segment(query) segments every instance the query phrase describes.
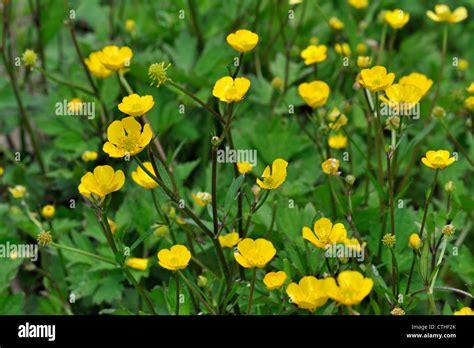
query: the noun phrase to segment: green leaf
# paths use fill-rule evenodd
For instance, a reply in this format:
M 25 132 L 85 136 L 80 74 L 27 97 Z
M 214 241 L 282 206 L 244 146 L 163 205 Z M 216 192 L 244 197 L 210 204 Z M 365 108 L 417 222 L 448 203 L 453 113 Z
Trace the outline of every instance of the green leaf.
M 224 215 L 227 215 L 230 210 L 233 201 L 235 201 L 237 197 L 236 198 L 237 193 L 240 188 L 245 177 L 244 175 L 240 175 L 240 176 L 234 179 L 228 191 L 227 192 L 224 205 Z

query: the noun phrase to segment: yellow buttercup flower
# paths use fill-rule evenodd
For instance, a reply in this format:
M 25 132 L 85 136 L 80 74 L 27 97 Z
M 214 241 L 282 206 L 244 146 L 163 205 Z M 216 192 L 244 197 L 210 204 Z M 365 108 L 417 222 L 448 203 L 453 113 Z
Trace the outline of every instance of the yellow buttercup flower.
M 328 280 L 326 284 L 326 291 L 328 296 L 340 304 L 351 306 L 359 304 L 372 290 L 374 283 L 372 279 L 366 278 L 360 273 L 356 271 L 348 271 L 344 271 L 339 274 L 337 280 L 338 286 L 334 278 L 327 278 Z
M 333 135 L 328 137 L 328 144 L 331 148 L 336 149 L 342 149 L 346 147 L 347 145 L 347 137 L 341 134 L 336 134 L 338 135 Z
M 263 181 L 257 177 L 256 182 L 261 188 L 266 189 L 274 189 L 278 188 L 282 184 L 283 184 L 286 179 L 287 173 L 288 162 L 282 159 L 275 159 L 272 164 L 272 167 L 268 166 L 265 169 L 261 177 Z
M 158 186 L 158 183 L 151 178 L 139 165 L 134 172 L 131 173 L 132 179 L 139 185 L 145 189 L 153 189 Z M 158 174 L 156 174 L 152 165 L 151 162 L 144 162 L 143 164 L 144 166 L 148 171 L 156 176 Z
M 429 10 L 425 13 L 430 19 L 436 22 L 445 22 L 453 24 L 453 23 L 457 23 L 462 21 L 468 17 L 467 10 L 465 7 L 459 7 L 455 9 L 452 13 L 449 6 L 443 4 L 439 4 L 435 6 L 435 12 Z
M 118 106 L 119 110 L 124 113 L 134 117 L 143 115 L 147 113 L 154 105 L 154 101 L 151 95 L 140 96 L 136 94 L 131 94 L 131 95 L 124 97 L 121 102 Z
M 345 43 L 336 43 L 335 46 L 335 50 L 337 53 L 342 55 L 346 57 L 351 55 L 351 49 L 349 45 L 350 44 Z
M 239 173 L 242 174 L 246 174 L 252 171 L 253 167 L 249 162 L 237 162 L 237 168 Z
M 393 109 L 396 115 L 407 115 L 411 109 L 415 107 L 416 105 L 421 99 L 423 95 L 421 90 L 417 87 L 413 85 L 409 85 L 393 84 L 385 90 L 385 96 L 381 96 L 380 99 L 381 100 L 392 109 Z
M 213 88 L 212 94 L 217 98 L 223 102 L 227 103 L 238 102 L 242 100 L 250 87 L 251 84 L 249 80 L 243 77 L 233 79 L 231 76 L 227 76 L 218 80 L 215 84 Z
M 80 112 L 82 108 L 82 100 L 79 98 L 73 98 L 73 99 L 69 101 L 67 105 L 67 109 L 71 112 L 76 113 Z
M 468 109 L 472 111 L 473 109 L 474 111 L 474 96 L 469 96 L 469 97 L 465 99 L 464 104 L 464 106 Z
M 234 231 L 225 235 L 220 235 L 219 238 L 219 242 L 221 247 L 224 248 L 233 248 L 240 240 L 239 234 L 236 232 Z
M 41 211 L 42 216 L 48 219 L 52 218 L 55 214 L 55 207 L 52 205 L 47 205 L 43 207 Z
M 8 187 L 8 189 L 11 195 L 15 198 L 23 198 L 26 194 L 26 187 L 22 185 L 17 185 L 9 189 Z
M 287 278 L 287 277 L 286 273 L 282 271 L 277 271 L 279 272 L 270 272 L 266 274 L 263 280 L 264 283 L 268 290 L 272 290 L 279 289 L 284 283 Z
M 327 279 L 318 279 L 312 276 L 306 276 L 301 278 L 298 284 L 294 282 L 290 283 L 287 288 L 286 292 L 290 298 L 291 302 L 296 304 L 300 308 L 308 310 L 313 311 L 317 308 L 322 306 L 327 303 L 328 298 L 326 291 Z
M 358 252 L 360 251 L 362 247 L 358 239 L 354 238 L 351 239 L 347 238 L 343 241 L 343 243 L 347 248 L 352 249 Z M 365 245 L 365 243 L 362 244 Z
M 302 51 L 300 56 L 304 59 L 304 63 L 305 65 L 309 65 L 322 62 L 327 59 L 327 47 L 324 45 L 310 45 Z
M 368 0 L 348 0 L 348 4 L 353 7 L 357 9 L 362 9 L 367 7 L 368 5 Z
M 340 30 L 344 28 L 344 23 L 336 17 L 331 17 L 329 20 L 329 25 L 332 29 L 336 30 Z
M 474 82 L 471 82 L 469 86 L 466 89 L 467 92 L 471 94 L 474 94 Z
M 192 194 L 192 197 L 197 204 L 202 207 L 203 207 L 212 202 L 212 197 L 210 193 L 206 192 L 197 192 L 196 194 Z
M 474 315 L 474 311 L 469 307 L 464 307 L 457 311 L 454 311 L 453 315 Z
M 409 240 L 408 244 L 411 249 L 417 250 L 421 248 L 423 244 L 422 240 L 421 240 L 419 235 L 416 233 L 412 233 L 409 238 Z
M 386 11 L 384 14 L 384 20 L 394 29 L 400 29 L 405 26 L 408 22 L 410 18 L 410 14 L 399 9 L 395 9 L 391 11 Z
M 314 232 L 308 227 L 303 227 L 302 231 L 302 235 L 304 239 L 310 242 L 318 248 L 323 249 L 336 243 L 343 243 L 347 238 L 347 232 L 344 225 L 340 223 L 333 224 L 328 218 L 323 217 L 316 221 L 313 228 Z
M 81 156 L 81 158 L 84 162 L 95 161 L 97 159 L 98 155 L 96 151 L 85 151 Z
M 97 52 L 93 52 L 88 56 L 90 57 L 85 58 L 84 61 L 89 71 L 95 76 L 99 78 L 105 78 L 112 74 L 112 70 L 107 69 L 101 62 L 99 59 L 99 53 Z
M 323 81 L 316 80 L 309 83 L 303 83 L 298 86 L 298 92 L 300 96 L 310 107 L 315 108 L 325 105 L 330 93 L 330 89 L 328 84 Z
M 176 271 L 187 267 L 191 258 L 191 254 L 189 250 L 183 245 L 173 245 L 170 249 L 163 249 L 158 252 L 158 261 L 160 266 L 164 268 L 172 271 Z
M 469 62 L 465 59 L 459 59 L 458 62 L 457 66 L 458 70 L 462 71 L 466 71 L 467 70 L 469 66 Z
M 331 158 L 323 162 L 321 166 L 324 173 L 328 175 L 340 175 L 339 169 L 340 161 L 337 159 Z
M 136 27 L 136 23 L 135 20 L 131 19 L 127 19 L 125 23 L 125 27 L 127 31 L 132 32 L 134 31 Z
M 348 118 L 342 113 L 340 111 L 337 107 L 334 107 L 328 115 L 327 118 L 329 122 L 329 124 L 328 125 L 330 129 L 337 131 L 343 126 L 347 124 L 348 122 Z
M 271 242 L 265 239 L 261 238 L 255 240 L 248 238 L 246 238 L 239 242 L 237 247 L 238 251 L 234 253 L 235 260 L 244 268 L 262 268 L 276 255 L 276 250 Z
M 148 268 L 148 264 L 149 260 L 146 258 L 140 258 L 130 257 L 132 258 L 128 258 L 125 263 L 126 265 L 127 266 L 134 269 L 144 271 Z
M 390 86 L 393 82 L 395 78 L 395 73 L 387 73 L 386 67 L 380 66 L 376 66 L 369 69 L 363 69 L 360 74 L 358 81 L 362 86 L 368 89 L 373 92 L 384 90 Z
M 441 150 L 435 151 L 431 150 L 427 151 L 425 157 L 422 158 L 422 163 L 426 166 L 433 169 L 443 169 L 449 166 L 455 162 L 455 157 L 450 157 L 449 151 L 445 150 Z
M 259 36 L 251 31 L 244 29 L 240 29 L 235 32 L 228 35 L 226 39 L 228 44 L 235 50 L 239 52 L 244 53 L 248 52 L 255 48 L 259 40 Z
M 130 65 L 133 54 L 132 50 L 126 46 L 121 47 L 115 46 L 105 46 L 102 50 L 98 52 L 98 60 L 102 63 L 104 67 L 110 70 L 115 71 L 128 67 Z
M 125 176 L 122 170 L 115 171 L 111 166 L 107 165 L 97 166 L 93 172 L 88 172 L 81 178 L 81 182 L 78 188 L 79 193 L 88 198 L 96 196 L 102 199 L 107 195 L 113 192 L 120 190 L 123 186 L 125 182 Z
M 114 121 L 109 126 L 107 130 L 107 135 L 108 141 L 103 146 L 103 151 L 113 158 L 120 158 L 128 155 L 131 156 L 140 153 L 150 142 L 152 138 L 152 132 L 148 122 L 142 127 L 139 122 L 132 117 L 127 117 L 120 120 Z
M 416 73 L 411 73 L 410 75 L 400 78 L 399 83 L 399 84 L 404 85 L 413 85 L 417 87 L 421 90 L 423 96 L 425 96 L 428 92 L 433 84 L 433 81 L 423 74 L 414 72 Z
M 362 69 L 367 68 L 370 66 L 372 62 L 372 58 L 369 56 L 358 56 L 357 59 L 357 66 Z

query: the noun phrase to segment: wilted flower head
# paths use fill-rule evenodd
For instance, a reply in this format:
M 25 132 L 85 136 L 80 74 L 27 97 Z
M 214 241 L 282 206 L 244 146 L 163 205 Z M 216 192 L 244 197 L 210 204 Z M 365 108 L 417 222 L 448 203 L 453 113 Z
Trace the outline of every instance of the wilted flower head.
M 405 315 L 405 311 L 400 307 L 396 306 L 397 307 L 394 307 L 390 313 L 392 314 L 390 315 L 398 316 Z
M 15 198 L 22 198 L 25 196 L 26 192 L 26 187 L 22 185 L 16 185 L 13 187 L 8 188 L 9 191 L 11 195 Z
M 330 175 L 339 175 L 342 173 L 338 171 L 339 169 L 340 162 L 338 159 L 330 158 L 322 163 L 322 169 L 325 174 Z
M 197 204 L 202 207 L 206 206 L 207 204 L 211 203 L 212 199 L 212 197 L 210 193 L 206 192 L 197 192 L 196 194 L 192 194 L 192 197 Z
M 156 84 L 156 87 L 159 87 L 164 84 L 169 80 L 170 80 L 168 76 L 167 75 L 166 71 L 171 65 L 171 63 L 166 64 L 165 62 L 161 62 L 159 63 L 154 63 L 149 66 L 148 74 L 150 79 L 151 79 L 151 83 L 150 85 Z
M 334 107 L 329 113 L 327 117 L 329 124 L 328 123 L 329 128 L 338 131 L 340 128 L 348 123 L 348 118 L 336 107 Z

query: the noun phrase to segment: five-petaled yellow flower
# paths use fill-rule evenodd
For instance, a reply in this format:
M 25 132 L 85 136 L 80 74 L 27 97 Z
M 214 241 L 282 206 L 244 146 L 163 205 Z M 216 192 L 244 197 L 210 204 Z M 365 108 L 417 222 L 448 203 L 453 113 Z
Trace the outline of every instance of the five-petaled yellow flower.
M 454 310 L 453 315 L 474 315 L 474 311 L 469 307 L 464 307 L 457 311 L 455 311 Z
M 233 231 L 233 232 L 224 235 L 220 235 L 219 238 L 219 242 L 221 247 L 224 248 L 233 248 L 240 240 L 239 234 L 237 232 Z
M 140 153 L 150 142 L 152 138 L 152 132 L 148 122 L 142 127 L 138 121 L 133 117 L 127 117 L 120 120 L 114 121 L 109 126 L 107 130 L 107 135 L 108 141 L 103 146 L 103 151 L 109 155 L 110 157 L 119 158 L 126 156 L 131 156 Z
M 313 228 L 314 232 L 308 227 L 303 227 L 302 232 L 302 237 L 310 242 L 318 248 L 323 249 L 336 243 L 343 243 L 347 238 L 347 232 L 344 225 L 340 223 L 333 224 L 328 218 L 323 217 L 316 221 Z
M 342 173 L 337 170 L 339 170 L 340 162 L 338 159 L 331 158 L 323 162 L 321 166 L 324 173 L 328 175 L 336 175 L 336 176 L 341 174 Z
M 13 187 L 8 189 L 11 195 L 15 198 L 22 198 L 25 196 L 26 192 L 26 187 L 22 185 L 16 185 Z
M 275 159 L 272 164 L 272 165 L 270 170 L 270 165 L 266 167 L 261 177 L 262 179 L 257 178 L 256 182 L 261 188 L 266 189 L 274 189 L 278 188 L 282 184 L 283 184 L 287 176 L 287 172 L 288 162 L 282 159 Z
M 360 74 L 358 81 L 362 86 L 373 92 L 384 90 L 390 86 L 393 82 L 395 78 L 395 73 L 387 73 L 386 67 L 380 66 L 376 66 L 369 69 L 363 69 Z
M 462 21 L 468 17 L 467 10 L 465 7 L 458 7 L 452 13 L 448 5 L 443 4 L 439 4 L 435 6 L 435 11 L 427 10 L 426 14 L 430 19 L 436 22 L 445 22 L 453 24 L 453 23 L 457 23 Z
M 192 194 L 192 197 L 195 202 L 200 206 L 203 207 L 212 202 L 212 197 L 210 193 L 206 192 L 197 192 L 196 194 Z
M 263 281 L 268 290 L 272 290 L 279 289 L 284 283 L 287 278 L 287 277 L 286 273 L 282 271 L 277 271 L 279 272 L 270 272 L 265 275 Z
M 96 196 L 101 199 L 113 192 L 120 190 L 123 186 L 125 182 L 125 176 L 122 170 L 115 171 L 111 166 L 107 165 L 97 166 L 92 172 L 88 172 L 81 178 L 81 182 L 78 188 L 79 193 L 88 198 Z
M 298 86 L 298 92 L 301 98 L 313 109 L 325 105 L 329 96 L 330 92 L 330 87 L 325 81 L 316 80 L 308 83 L 303 83 Z
M 421 90 L 423 96 L 425 96 L 428 92 L 433 84 L 433 81 L 423 74 L 414 72 L 409 75 L 401 77 L 399 80 L 399 84 L 404 85 L 413 85 L 417 87 Z
M 244 268 L 262 268 L 276 255 L 276 250 L 271 242 L 265 239 L 261 238 L 255 240 L 248 238 L 246 238 L 239 242 L 237 248 L 239 250 L 234 253 L 235 260 Z
M 158 186 L 158 183 L 154 180 L 139 166 L 138 166 L 135 171 L 132 171 L 131 175 L 133 180 L 140 186 L 145 189 L 153 189 Z M 156 174 L 152 165 L 151 162 L 144 162 L 143 164 L 146 169 L 152 174 L 156 176 L 158 174 Z
M 414 85 L 407 84 L 405 85 L 397 84 L 393 84 L 385 90 L 385 96 L 381 96 L 380 99 L 393 110 L 396 115 L 408 115 L 410 110 L 416 106 L 416 105 L 421 99 L 423 95 L 422 91 Z
M 386 11 L 384 14 L 384 20 L 394 29 L 400 29 L 405 26 L 408 22 L 410 18 L 410 17 L 409 13 L 403 11 L 403 10 L 399 9 L 395 9 L 392 11 Z
M 133 54 L 132 50 L 126 46 L 121 47 L 115 46 L 106 46 L 100 51 L 98 53 L 97 57 L 102 64 L 105 68 L 113 71 L 117 71 L 125 68 L 130 66 L 131 61 Z
M 242 174 L 246 174 L 252 171 L 253 167 L 249 162 L 237 162 L 237 168 L 239 173 Z
M 235 50 L 239 52 L 244 53 L 248 52 L 255 48 L 259 40 L 259 36 L 255 33 L 249 30 L 244 29 L 240 29 L 235 32 L 228 35 L 226 39 L 228 44 Z
M 301 58 L 305 59 L 304 60 L 304 65 L 309 65 L 322 62 L 327 59 L 327 47 L 324 45 L 309 45 L 308 47 L 304 49 L 301 53 Z
M 137 116 L 141 116 L 148 112 L 154 105 L 154 101 L 151 95 L 140 96 L 136 94 L 131 94 L 131 95 L 124 97 L 118 107 L 120 111 L 130 116 L 136 117 Z
M 227 76 L 218 80 L 215 84 L 213 88 L 212 94 L 221 101 L 227 103 L 238 102 L 242 100 L 250 87 L 251 83 L 247 78 L 241 77 L 233 79 L 232 77 Z
M 42 216 L 46 218 L 46 219 L 50 219 L 50 218 L 54 217 L 55 213 L 55 209 L 54 205 L 46 205 L 42 208 L 41 212 Z
M 298 284 L 294 282 L 290 283 L 287 288 L 286 292 L 290 298 L 291 302 L 296 304 L 300 308 L 308 310 L 313 311 L 317 308 L 322 306 L 327 303 L 328 298 L 326 291 L 326 286 L 328 283 L 327 277 L 326 279 L 318 279 L 312 276 L 306 276 L 301 278 Z
M 89 71 L 95 76 L 99 78 L 105 78 L 109 76 L 112 72 L 112 71 L 108 69 L 103 65 L 99 59 L 99 53 L 97 52 L 93 52 L 88 56 L 90 57 L 85 58 L 84 61 Z
M 331 28 L 335 30 L 340 30 L 344 28 L 344 23 L 336 17 L 331 17 L 328 23 Z
M 187 267 L 191 258 L 191 252 L 185 247 L 187 246 L 177 244 L 173 246 L 169 249 L 162 249 L 157 253 L 159 265 L 164 268 L 173 271 L 175 271 L 183 269 Z
M 371 291 L 373 287 L 373 280 L 369 278 L 365 278 L 362 274 L 357 271 L 352 271 L 349 270 L 341 272 L 338 276 L 337 281 L 338 285 L 333 277 L 327 278 L 326 289 L 327 295 L 332 299 L 339 303 L 347 306 L 351 306 L 359 304 Z
M 425 157 L 422 158 L 422 163 L 426 166 L 433 169 L 443 169 L 449 166 L 455 162 L 455 157 L 450 157 L 449 151 L 445 150 L 439 150 L 435 151 L 431 150 L 427 151 Z
M 127 259 L 125 263 L 126 265 L 127 266 L 134 269 L 144 271 L 148 268 L 148 264 L 149 260 L 146 258 L 139 258 L 131 257 Z
M 368 5 L 368 0 L 348 0 L 348 4 L 353 7 L 357 9 L 362 9 L 367 7 Z
M 422 240 L 421 240 L 419 235 L 416 233 L 412 233 L 409 238 L 409 240 L 408 244 L 411 249 L 417 250 L 421 248 L 423 244 Z
M 337 134 L 328 137 L 328 144 L 331 148 L 336 149 L 342 149 L 346 147 L 347 145 L 347 137 L 341 134 Z

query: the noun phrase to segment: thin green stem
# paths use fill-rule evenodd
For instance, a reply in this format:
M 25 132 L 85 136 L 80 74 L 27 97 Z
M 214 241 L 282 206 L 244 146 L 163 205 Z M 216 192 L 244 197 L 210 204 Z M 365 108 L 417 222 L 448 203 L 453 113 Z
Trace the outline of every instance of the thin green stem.
M 114 260 L 94 254 L 78 249 L 53 242 L 52 242 L 47 245 L 57 248 L 77 253 L 86 256 L 96 259 L 100 261 L 108 263 L 115 266 L 119 266 L 118 265 Z
M 175 315 L 179 315 L 180 299 L 179 278 L 178 271 L 175 272 L 176 292 L 176 304 Z
M 426 198 L 424 207 L 424 211 L 421 224 L 420 231 L 420 238 L 423 239 L 424 234 L 424 230 L 429 204 L 436 186 L 437 181 L 439 172 L 439 169 L 436 169 L 434 179 L 430 188 L 430 190 Z
M 253 268 L 252 271 L 253 272 L 252 277 L 250 291 L 248 303 L 247 310 L 247 314 L 250 315 L 251 313 L 252 307 L 252 303 L 254 292 L 256 277 L 256 268 Z

